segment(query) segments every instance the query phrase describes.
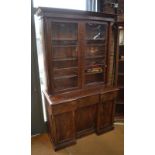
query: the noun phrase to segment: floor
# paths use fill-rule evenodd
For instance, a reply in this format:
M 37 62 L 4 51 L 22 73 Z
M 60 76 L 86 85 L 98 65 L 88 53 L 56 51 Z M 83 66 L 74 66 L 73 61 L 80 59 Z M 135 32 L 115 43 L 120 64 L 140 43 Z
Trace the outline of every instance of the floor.
M 117 124 L 119 125 L 115 125 L 115 129 L 99 136 L 95 135 L 97 134 L 92 134 L 88 136 L 78 139 L 76 144 L 65 148 L 56 152 L 53 149 L 47 134 L 45 134 L 33 137 L 32 139 L 31 150 L 32 151 L 31 155 L 123 155 L 124 153 L 124 126 L 121 124 Z

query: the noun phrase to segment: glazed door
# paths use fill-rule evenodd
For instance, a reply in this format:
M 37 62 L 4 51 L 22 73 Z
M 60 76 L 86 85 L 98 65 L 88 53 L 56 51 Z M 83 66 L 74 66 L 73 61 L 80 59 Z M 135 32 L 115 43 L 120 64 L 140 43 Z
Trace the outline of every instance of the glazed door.
M 53 69 L 51 72 L 53 84 L 53 88 L 54 92 L 60 92 L 68 90 L 76 89 L 80 87 L 79 77 L 80 71 L 79 67 L 80 61 L 79 59 L 80 55 L 79 48 L 78 29 L 78 23 L 74 21 L 65 21 L 54 20 L 56 21 L 51 21 L 51 64 Z
M 89 22 L 85 24 L 85 44 L 84 67 L 84 82 L 85 86 L 100 84 L 104 84 L 105 83 L 106 67 L 106 62 L 107 44 L 107 31 L 108 27 L 107 23 L 93 22 Z

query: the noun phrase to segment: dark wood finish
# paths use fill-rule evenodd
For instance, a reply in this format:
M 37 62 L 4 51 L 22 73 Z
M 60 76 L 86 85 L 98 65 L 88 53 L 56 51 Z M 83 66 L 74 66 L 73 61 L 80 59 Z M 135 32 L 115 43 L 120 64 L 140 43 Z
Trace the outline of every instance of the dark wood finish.
M 36 14 L 40 16 L 52 17 L 57 18 L 62 18 L 63 15 L 63 18 L 67 18 L 69 19 L 71 18 L 75 20 L 79 19 L 82 20 L 80 19 L 89 20 L 93 20 L 110 21 L 114 21 L 114 19 L 113 18 L 117 16 L 115 14 L 107 13 L 96 12 L 86 11 L 67 9 L 61 9 L 53 8 L 43 7 L 39 7 L 37 10 Z
M 113 129 L 114 116 L 115 102 L 117 95 L 118 88 L 111 87 L 111 88 L 102 87 L 100 86 L 101 87 L 96 87 L 96 89 L 92 88 L 86 88 L 82 90 L 75 90 L 71 92 L 73 93 L 68 92 L 53 96 L 54 95 L 50 95 L 46 92 L 44 92 L 45 99 L 46 103 L 46 107 L 48 115 L 48 118 L 49 134 L 55 150 L 65 147 L 69 145 L 77 143 L 76 142 L 76 138 L 95 132 L 99 135 L 100 134 L 110 130 Z
M 99 134 L 111 129 L 113 129 L 114 114 L 115 106 L 115 99 L 117 95 L 117 92 L 110 92 L 100 95 L 100 103 L 98 107 L 98 118 L 97 122 L 98 120 L 97 134 Z
M 111 38 L 113 37 L 111 31 L 114 21 L 115 15 L 112 14 L 96 13 L 81 11 L 59 9 L 39 8 L 37 14 L 41 16 L 41 20 L 43 23 L 42 28 L 43 30 L 44 54 L 47 88 L 44 92 L 48 121 L 49 135 L 55 150 L 57 150 L 72 144 L 76 144 L 76 138 L 95 132 L 95 133 L 100 134 L 113 129 L 113 124 L 115 104 L 118 88 L 113 86 L 113 84 L 109 84 L 110 79 L 109 72 L 110 65 L 109 59 L 111 51 L 115 51 L 111 47 Z
M 96 114 L 96 104 L 92 104 L 94 105 L 89 105 L 81 107 L 81 108 L 79 107 L 76 112 L 75 118 L 76 126 L 76 131 L 77 137 L 83 136 L 84 135 L 88 133 L 89 131 L 90 133 L 95 130 Z M 85 102 L 81 99 L 81 100 L 83 103 Z M 89 99 L 88 99 L 87 103 L 89 103 Z M 86 97 L 88 98 L 90 97 Z

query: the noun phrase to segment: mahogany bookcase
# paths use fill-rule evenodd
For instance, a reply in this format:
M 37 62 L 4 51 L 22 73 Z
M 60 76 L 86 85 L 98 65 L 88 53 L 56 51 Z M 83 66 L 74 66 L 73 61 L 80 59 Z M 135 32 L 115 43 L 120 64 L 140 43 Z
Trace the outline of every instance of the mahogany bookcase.
M 46 78 L 46 89 L 43 93 L 45 99 L 48 122 L 49 135 L 55 150 L 62 148 L 75 143 L 77 138 L 94 132 L 100 134 L 113 129 L 115 106 L 115 102 L 117 95 L 118 88 L 113 85 L 113 78 L 112 74 L 114 69 L 113 60 L 114 46 L 113 33 L 112 28 L 115 21 L 115 15 L 109 14 L 73 10 L 49 8 L 38 8 L 36 13 L 40 18 L 40 28 L 44 58 Z

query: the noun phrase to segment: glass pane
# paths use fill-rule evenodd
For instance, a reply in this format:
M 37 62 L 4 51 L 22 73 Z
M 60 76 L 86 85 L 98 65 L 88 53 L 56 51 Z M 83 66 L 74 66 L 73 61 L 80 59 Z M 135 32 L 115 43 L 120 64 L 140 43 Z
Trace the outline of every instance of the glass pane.
M 101 58 L 93 58 L 89 59 L 89 58 L 85 60 L 85 83 L 87 84 L 99 82 L 103 82 L 104 80 L 104 76 L 105 64 L 104 66 L 105 62 L 103 61 L 105 61 L 103 57 L 99 57 Z
M 54 74 L 56 79 L 57 78 L 63 76 L 76 75 L 77 77 L 78 73 L 78 68 L 76 67 L 72 67 L 70 68 L 56 69 L 54 69 Z
M 62 90 L 70 88 L 77 87 L 78 79 L 77 77 L 66 77 L 68 78 L 64 78 L 56 79 L 54 81 L 54 87 L 56 91 Z
M 63 60 L 62 61 L 60 60 L 55 60 L 54 62 L 53 60 L 54 67 L 55 69 L 59 69 L 62 68 L 60 69 L 65 68 L 76 67 L 78 65 L 77 60 L 65 60 L 67 61 Z
M 75 46 L 56 46 L 58 47 L 53 47 L 53 58 L 56 59 L 73 59 L 71 58 L 76 59 L 77 57 L 77 52 L 78 48 Z
M 86 43 L 85 60 L 85 84 L 88 85 L 104 82 L 104 78 L 105 66 L 106 46 L 106 25 L 102 24 L 87 23 L 86 26 Z
M 101 74 L 87 74 L 86 77 L 86 84 L 89 85 L 97 84 L 99 82 L 103 82 L 103 73 L 99 73 Z
M 100 40 L 98 39 L 104 40 L 106 35 L 105 36 L 106 29 L 106 25 L 101 24 L 87 23 L 86 26 L 86 39 L 89 40 Z
M 99 45 L 97 44 L 98 45 L 88 44 L 86 48 L 86 55 L 85 53 L 86 57 L 86 58 L 91 57 L 97 57 L 98 56 L 99 57 L 104 55 L 105 53 L 105 48 L 104 44 Z
M 52 40 L 77 40 L 77 24 L 75 23 L 66 23 L 54 22 L 56 23 L 52 23 Z
M 94 69 L 93 68 L 100 68 L 104 66 L 104 58 L 100 57 L 102 58 L 95 58 L 91 57 L 93 58 L 87 59 L 86 58 L 85 63 L 86 67 Z M 95 70 L 96 70 L 97 69 L 95 69 Z
M 78 32 L 78 27 L 77 23 L 59 22 L 53 22 L 52 25 L 52 50 L 52 57 L 53 73 L 54 87 L 55 91 L 59 91 L 67 89 L 73 89 L 74 87 L 78 87 L 78 53 L 79 47 L 77 38 Z

